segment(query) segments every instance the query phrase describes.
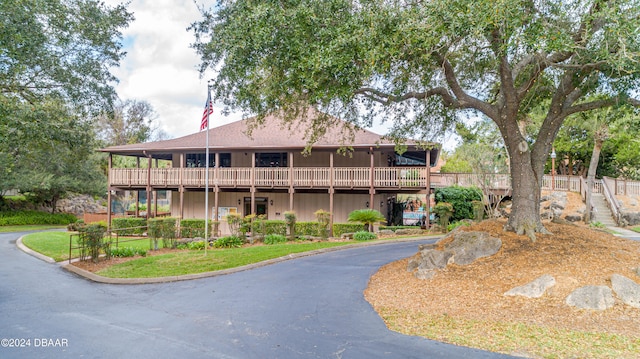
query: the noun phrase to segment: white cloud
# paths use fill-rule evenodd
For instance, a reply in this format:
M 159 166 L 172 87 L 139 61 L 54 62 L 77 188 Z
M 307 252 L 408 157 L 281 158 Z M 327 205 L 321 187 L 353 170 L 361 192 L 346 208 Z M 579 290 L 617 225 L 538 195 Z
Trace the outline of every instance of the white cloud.
M 199 11 L 192 0 L 132 0 L 127 9 L 134 14 L 135 19 L 124 32 L 127 56 L 123 59 L 120 67 L 112 70 L 120 81 L 116 86 L 117 93 L 123 99 L 135 99 L 149 102 L 158 115 L 159 127 L 171 137 L 179 137 L 198 131 L 206 95 L 206 78 L 200 79 L 198 70 L 199 58 L 190 45 L 194 40 L 193 34 L 187 30 L 188 26 L 201 18 Z M 240 118 L 239 114 L 224 118 L 219 115 L 212 119 L 212 126 L 228 123 Z M 107 5 L 113 6 L 121 2 L 114 0 L 106 0 Z M 215 113 L 220 114 L 222 108 L 216 108 Z

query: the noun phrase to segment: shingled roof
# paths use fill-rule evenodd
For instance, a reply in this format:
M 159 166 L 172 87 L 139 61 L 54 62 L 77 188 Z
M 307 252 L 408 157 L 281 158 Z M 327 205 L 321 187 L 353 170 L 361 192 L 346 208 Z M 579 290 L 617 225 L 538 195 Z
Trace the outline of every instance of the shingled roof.
M 116 154 L 134 156 L 145 156 L 150 155 L 155 158 L 170 158 L 170 154 L 174 152 L 192 151 L 197 152 L 204 151 L 206 146 L 206 134 L 209 134 L 209 148 L 214 151 L 223 149 L 227 151 L 237 151 L 258 149 L 263 150 L 275 149 L 280 150 L 287 149 L 292 150 L 303 149 L 308 145 L 304 135 L 311 123 L 309 118 L 298 120 L 292 123 L 284 124 L 282 119 L 270 114 L 265 118 L 263 123 L 254 129 L 250 137 L 247 133 L 249 126 L 255 118 L 246 119 L 174 139 L 144 143 L 107 147 L 100 151 Z M 393 142 L 385 139 L 381 136 L 370 131 L 362 129 L 354 130 L 353 137 L 350 141 L 344 142 L 345 134 L 352 126 L 345 122 L 334 118 L 336 125 L 326 129 L 326 133 L 313 144 L 312 149 L 335 149 L 345 146 L 349 146 L 355 149 L 373 147 L 394 147 Z

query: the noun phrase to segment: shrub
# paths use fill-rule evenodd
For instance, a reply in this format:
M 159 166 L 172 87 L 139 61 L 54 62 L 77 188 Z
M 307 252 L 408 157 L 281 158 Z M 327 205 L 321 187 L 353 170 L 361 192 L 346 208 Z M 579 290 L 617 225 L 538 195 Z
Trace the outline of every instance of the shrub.
M 72 214 L 54 213 L 56 214 L 32 210 L 21 210 L 19 211 L 8 211 L 0 212 L 0 226 L 17 225 L 36 225 L 40 224 L 57 225 L 67 225 L 75 222 L 79 219 Z
M 146 231 L 147 222 L 145 218 L 127 217 L 125 218 L 113 218 L 111 227 L 112 231 L 118 234 L 124 236 L 128 236 L 141 235 Z
M 281 220 L 266 220 L 262 223 L 264 224 L 265 233 L 266 235 L 275 234 L 282 235 L 286 235 L 286 231 L 287 227 L 286 222 Z
M 283 243 L 287 241 L 286 237 L 284 235 L 276 234 L 269 234 L 265 237 L 264 242 L 266 244 L 272 244 Z
M 329 235 L 329 228 L 328 228 L 331 218 L 331 213 L 321 209 L 314 212 L 315 216 L 319 225 L 319 235 L 323 238 L 327 238 Z
M 362 241 L 369 240 L 377 239 L 377 235 L 374 233 L 366 231 L 361 231 L 354 233 L 354 237 L 353 235 L 354 240 Z
M 228 224 L 230 231 L 233 236 L 240 236 L 240 230 L 243 223 L 243 220 L 242 216 L 238 213 L 229 213 L 225 218 Z
M 320 236 L 320 227 L 318 223 L 319 222 L 296 222 L 295 225 L 295 233 L 299 235 L 306 236 L 312 236 L 316 237 Z
M 433 211 L 439 219 L 439 224 L 444 232 L 448 227 L 450 219 L 454 211 L 453 207 L 450 203 L 442 202 L 437 204 L 433 207 Z
M 463 226 L 468 226 L 472 225 L 468 222 L 466 221 L 458 221 L 456 222 L 450 223 L 447 227 L 447 232 L 449 232 L 458 227 Z
M 93 262 L 98 262 L 100 253 L 103 249 L 109 259 L 111 251 L 109 247 L 110 243 L 104 243 L 104 237 L 106 229 L 103 225 L 91 224 L 80 228 L 79 234 L 79 245 L 81 248 L 81 260 L 84 260 L 87 253 L 91 257 Z
M 219 238 L 213 242 L 213 246 L 217 248 L 235 248 L 240 247 L 243 245 L 243 241 L 240 237 L 231 235 L 233 236 L 228 236 Z
M 161 237 L 163 241 L 163 248 L 176 248 L 177 243 L 176 240 L 176 225 L 177 219 L 172 217 L 167 217 L 159 219 L 161 224 L 160 228 L 161 230 Z
M 136 255 L 141 255 L 139 256 L 145 257 L 147 253 L 147 251 L 143 249 L 131 247 L 121 247 L 119 248 L 112 248 L 109 250 L 110 254 L 110 256 L 115 257 L 132 257 Z
M 347 233 L 354 233 L 360 231 L 364 231 L 365 229 L 363 224 L 359 223 L 334 223 L 333 226 L 333 236 L 336 237 L 340 237 L 342 234 Z
M 205 235 L 204 231 L 205 227 L 205 219 L 184 219 L 180 221 L 180 236 L 183 238 L 187 238 L 204 237 Z M 209 229 L 208 233 L 211 234 L 212 221 L 209 221 Z
M 80 228 L 84 226 L 85 224 L 84 220 L 78 220 L 75 222 L 71 223 L 67 225 L 67 229 L 68 231 L 77 232 L 79 229 Z
M 205 248 L 205 242 L 203 241 L 192 241 L 194 242 L 189 242 L 185 244 L 185 247 L 190 250 L 204 250 Z
M 473 201 L 482 201 L 482 191 L 476 187 L 471 187 L 451 186 L 449 187 L 436 189 L 434 195 L 437 203 L 443 202 L 450 203 L 453 208 L 452 221 L 458 221 L 464 219 L 470 219 L 474 218 L 474 214 Z
M 390 230 L 395 232 L 400 229 L 416 229 L 416 226 L 380 226 L 379 229 L 382 230 Z
M 372 209 L 362 209 L 358 210 L 355 210 L 348 214 L 348 222 L 357 222 L 361 223 L 366 226 L 367 231 L 372 231 L 372 227 L 374 223 L 385 223 L 386 219 L 379 211 Z
M 291 211 L 285 211 L 284 214 L 286 226 L 289 228 L 289 239 L 292 240 L 295 238 L 295 227 L 297 219 L 296 216 L 295 212 Z

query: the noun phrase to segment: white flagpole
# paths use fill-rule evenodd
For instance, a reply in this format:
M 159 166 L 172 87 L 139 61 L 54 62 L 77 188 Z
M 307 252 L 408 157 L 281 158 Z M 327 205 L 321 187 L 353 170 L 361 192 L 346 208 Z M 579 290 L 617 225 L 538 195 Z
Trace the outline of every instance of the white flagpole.
M 207 117 L 206 142 L 206 154 L 205 158 L 206 162 L 205 183 L 205 246 L 204 253 L 206 257 L 207 251 L 209 245 L 208 230 L 208 204 L 209 182 L 209 116 L 210 114 L 209 109 L 211 105 L 210 103 L 211 99 L 210 94 L 210 86 L 211 85 L 207 84 L 207 88 L 208 94 L 206 108 Z

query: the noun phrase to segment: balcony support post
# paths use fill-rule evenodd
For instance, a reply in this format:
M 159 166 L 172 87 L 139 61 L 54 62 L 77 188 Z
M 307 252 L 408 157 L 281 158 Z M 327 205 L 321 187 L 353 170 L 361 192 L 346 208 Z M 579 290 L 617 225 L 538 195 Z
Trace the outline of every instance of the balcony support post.
M 294 186 L 294 169 L 293 164 L 294 160 L 294 156 L 292 151 L 289 151 L 288 156 L 289 154 L 289 207 L 289 211 L 294 211 L 294 195 L 295 191 Z
M 370 159 L 370 172 L 369 176 L 370 184 L 369 189 L 370 199 L 369 197 L 370 208 L 374 208 L 374 196 L 375 192 L 374 181 L 374 164 L 375 166 L 374 158 L 374 154 L 373 147 L 369 147 Z
M 112 167 L 112 155 L 113 154 L 109 153 L 108 158 L 108 171 L 107 173 L 108 177 L 107 200 L 107 233 L 111 233 L 112 206 L 111 185 L 111 177 L 110 175 Z

